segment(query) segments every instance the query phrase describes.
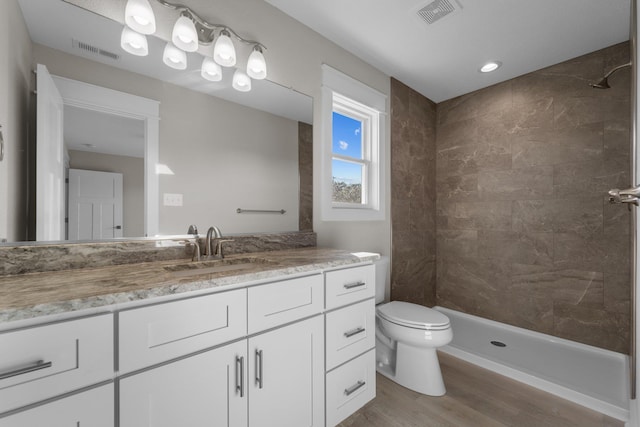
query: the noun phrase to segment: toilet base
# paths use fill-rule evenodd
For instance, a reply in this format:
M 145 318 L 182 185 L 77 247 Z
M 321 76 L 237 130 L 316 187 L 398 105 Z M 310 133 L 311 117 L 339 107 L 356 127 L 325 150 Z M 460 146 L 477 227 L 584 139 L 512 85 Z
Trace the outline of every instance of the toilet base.
M 397 341 L 397 348 L 395 368 L 390 365 L 378 364 L 378 372 L 395 382 L 407 388 L 426 395 L 435 396 L 441 396 L 445 394 L 446 390 L 442 376 L 436 350 L 435 348 L 416 348 Z

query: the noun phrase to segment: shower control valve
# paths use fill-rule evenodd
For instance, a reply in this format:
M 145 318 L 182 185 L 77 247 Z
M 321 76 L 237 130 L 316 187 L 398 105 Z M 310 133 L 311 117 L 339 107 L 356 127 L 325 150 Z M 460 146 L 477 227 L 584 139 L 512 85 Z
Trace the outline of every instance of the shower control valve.
M 613 189 L 608 192 L 609 196 L 609 203 L 614 204 L 623 204 L 621 203 L 639 205 L 640 190 L 640 186 L 630 188 L 625 190 Z

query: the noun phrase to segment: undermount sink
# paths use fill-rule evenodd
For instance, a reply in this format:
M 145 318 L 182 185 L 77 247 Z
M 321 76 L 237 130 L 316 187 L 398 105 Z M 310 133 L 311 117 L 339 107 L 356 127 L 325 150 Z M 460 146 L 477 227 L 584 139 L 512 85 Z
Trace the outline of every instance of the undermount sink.
M 195 262 L 165 266 L 164 269 L 174 276 L 180 277 L 184 277 L 207 274 L 213 274 L 251 269 L 278 264 L 265 259 L 257 258 L 248 258 L 242 258 L 224 259 L 204 261 Z

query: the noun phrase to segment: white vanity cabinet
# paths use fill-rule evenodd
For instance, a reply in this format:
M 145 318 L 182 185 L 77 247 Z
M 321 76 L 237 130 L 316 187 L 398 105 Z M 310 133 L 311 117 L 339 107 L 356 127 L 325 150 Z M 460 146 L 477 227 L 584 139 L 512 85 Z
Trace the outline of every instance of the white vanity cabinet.
M 375 268 L 372 264 L 326 272 L 325 277 L 325 286 L 327 306 L 325 333 L 326 337 L 326 427 L 334 427 L 376 396 L 375 349 Z
M 323 275 L 313 275 L 253 286 L 247 288 L 129 310 L 120 313 L 120 367 L 126 373 L 119 379 L 119 403 L 120 427 L 198 427 L 202 426 L 259 427 L 324 427 L 324 326 L 322 314 L 324 306 Z

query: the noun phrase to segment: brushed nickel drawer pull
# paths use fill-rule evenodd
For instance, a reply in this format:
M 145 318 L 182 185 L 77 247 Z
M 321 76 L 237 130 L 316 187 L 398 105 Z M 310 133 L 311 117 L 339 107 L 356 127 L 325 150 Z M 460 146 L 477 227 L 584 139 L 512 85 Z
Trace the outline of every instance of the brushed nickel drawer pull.
M 347 338 L 349 338 L 360 333 L 365 332 L 366 329 L 362 327 L 358 327 L 358 328 L 345 332 L 344 335 Z
M 261 390 L 263 387 L 263 351 L 261 350 L 257 350 L 257 348 L 255 353 L 256 357 L 256 369 L 256 376 L 255 380 Z
M 10 371 L 2 373 L 0 373 L 0 380 L 2 380 L 13 377 L 29 373 L 48 368 L 52 366 L 52 362 L 44 362 L 43 360 L 39 360 L 34 363 L 27 366 Z
M 345 284 L 342 286 L 346 289 L 351 289 L 356 287 L 365 286 L 366 284 L 366 282 L 360 281 L 357 282 Z
M 344 390 L 344 394 L 347 396 L 351 395 L 352 394 L 359 389 L 365 385 L 367 383 L 364 381 L 358 381 L 357 384 L 356 384 L 351 387 Z
M 236 392 L 239 392 L 241 398 L 244 397 L 244 357 L 236 357 Z

